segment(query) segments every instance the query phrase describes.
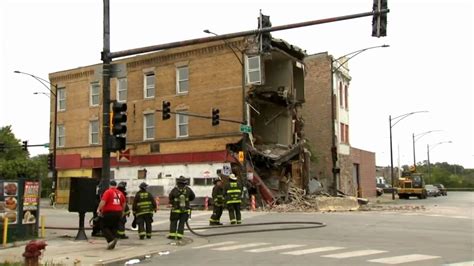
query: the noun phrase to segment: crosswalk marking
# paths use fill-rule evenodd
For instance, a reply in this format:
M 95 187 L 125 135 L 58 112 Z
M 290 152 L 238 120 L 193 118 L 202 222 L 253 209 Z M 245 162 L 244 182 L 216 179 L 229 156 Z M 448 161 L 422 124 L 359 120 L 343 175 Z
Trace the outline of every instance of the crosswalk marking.
M 337 250 L 344 249 L 344 247 L 323 247 L 319 248 L 316 248 L 300 250 L 287 252 L 280 253 L 280 254 L 291 255 L 302 255 L 314 253 Z
M 293 244 L 289 244 L 287 245 L 282 245 L 269 247 L 263 248 L 262 248 L 247 250 L 244 251 L 248 252 L 256 253 L 265 252 L 278 250 L 294 248 L 299 247 L 306 246 L 304 245 Z
M 203 245 L 201 246 L 193 247 L 193 249 L 209 248 L 212 247 L 227 245 L 234 244 L 237 242 L 235 241 L 227 241 L 225 242 L 215 243 Z
M 410 254 L 412 255 L 407 255 L 391 257 L 382 258 L 369 260 L 369 262 L 374 262 L 388 264 L 398 264 L 410 262 L 425 260 L 440 258 L 439 256 L 434 256 L 418 254 Z
M 334 254 L 324 255 L 321 257 L 335 258 L 339 258 L 337 259 L 344 258 L 357 257 L 362 256 L 366 256 L 375 254 L 384 253 L 388 251 L 376 250 L 359 250 L 357 251 L 347 252 Z
M 247 244 L 235 245 L 233 246 L 223 247 L 212 249 L 214 250 L 221 251 L 225 251 L 241 249 L 252 247 L 260 246 L 264 245 L 268 245 L 270 243 L 251 243 Z

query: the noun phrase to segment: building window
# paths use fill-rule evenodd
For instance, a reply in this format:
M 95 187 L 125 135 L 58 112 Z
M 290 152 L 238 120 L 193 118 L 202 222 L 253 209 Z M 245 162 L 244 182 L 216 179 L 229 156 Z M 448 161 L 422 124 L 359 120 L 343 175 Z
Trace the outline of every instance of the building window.
M 187 110 L 181 110 L 178 112 L 182 114 L 176 114 L 177 120 L 176 118 L 177 128 L 177 137 L 187 137 L 189 136 L 188 129 L 189 125 L 188 124 L 188 116 L 184 114 L 187 114 Z
M 261 82 L 261 71 L 260 56 L 247 56 L 246 59 L 246 80 L 247 84 L 260 84 Z
M 344 94 L 345 108 L 348 110 L 349 105 L 348 100 L 348 87 L 349 86 L 345 85 Z
M 90 106 L 97 106 L 99 105 L 100 97 L 100 85 L 98 82 L 94 82 L 90 84 Z
M 155 133 L 155 117 L 154 113 L 149 113 L 151 114 L 145 114 L 144 117 L 144 140 L 149 140 L 154 139 Z
M 155 95 L 155 76 L 154 72 L 149 72 L 144 74 L 144 98 L 153 98 Z
M 117 81 L 117 98 L 116 96 L 117 101 L 122 102 L 126 102 L 127 100 L 127 78 L 118 78 Z
M 89 130 L 89 143 L 92 144 L 99 144 L 99 121 L 97 120 L 93 120 L 95 121 L 90 121 Z
M 185 67 L 178 67 L 176 71 L 177 79 L 177 93 L 180 94 L 184 93 L 188 93 L 189 81 L 189 70 L 188 66 L 183 66 Z
M 57 110 L 60 111 L 65 111 L 66 109 L 66 93 L 65 88 L 58 88 L 56 92 L 57 99 Z
M 343 91 L 343 87 L 342 82 L 339 82 L 339 96 L 340 108 L 344 108 L 344 104 Z
M 58 147 L 64 147 L 65 145 L 65 137 L 66 137 L 65 133 L 65 129 L 64 125 L 57 125 L 57 143 L 56 143 Z
M 349 144 L 349 126 L 343 123 L 340 123 L 340 135 L 341 143 Z
M 193 185 L 196 186 L 209 186 L 213 185 L 213 178 L 193 178 Z

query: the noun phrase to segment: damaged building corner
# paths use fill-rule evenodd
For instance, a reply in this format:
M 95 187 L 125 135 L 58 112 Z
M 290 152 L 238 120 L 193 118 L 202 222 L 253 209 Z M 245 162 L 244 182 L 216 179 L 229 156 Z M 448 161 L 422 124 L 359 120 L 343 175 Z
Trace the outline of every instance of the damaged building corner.
M 310 153 L 304 146 L 304 123 L 301 113 L 301 108 L 304 101 L 304 82 L 305 70 L 303 62 L 305 54 L 302 50 L 280 39 L 272 39 L 272 50 L 265 53 L 258 53 L 257 42 L 252 38 L 247 38 L 246 43 L 246 87 L 245 96 L 248 107 L 247 114 L 252 130 L 245 144 L 247 171 L 253 174 L 253 185 L 258 189 L 266 203 L 270 205 L 288 202 L 290 198 L 289 192 L 291 187 L 307 190 L 309 175 Z

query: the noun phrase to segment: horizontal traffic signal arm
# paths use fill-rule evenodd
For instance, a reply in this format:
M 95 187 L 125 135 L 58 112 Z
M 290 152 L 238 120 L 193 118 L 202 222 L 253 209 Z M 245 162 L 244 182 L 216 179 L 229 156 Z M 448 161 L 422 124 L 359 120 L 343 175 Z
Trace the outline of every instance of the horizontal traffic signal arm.
M 169 111 L 170 114 L 177 114 L 186 116 L 195 117 L 206 119 L 211 119 L 212 121 L 212 116 L 208 116 L 196 114 L 190 113 L 185 113 Z M 222 121 L 232 123 L 242 124 L 246 124 L 246 122 L 229 119 L 225 119 L 220 117 L 219 120 L 220 121 Z M 163 110 L 159 109 L 155 110 L 158 112 L 163 112 Z

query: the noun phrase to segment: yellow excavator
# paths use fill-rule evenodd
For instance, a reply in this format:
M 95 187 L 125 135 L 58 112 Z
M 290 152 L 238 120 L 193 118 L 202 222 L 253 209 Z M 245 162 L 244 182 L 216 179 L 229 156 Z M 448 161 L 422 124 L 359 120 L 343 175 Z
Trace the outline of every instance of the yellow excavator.
M 410 169 L 410 171 L 404 171 L 399 179 L 399 187 L 397 188 L 397 192 L 400 199 L 409 199 L 409 197 L 414 196 L 418 197 L 420 199 L 427 199 L 427 192 L 425 188 L 425 184 L 422 173 L 417 173 L 416 170 Z

